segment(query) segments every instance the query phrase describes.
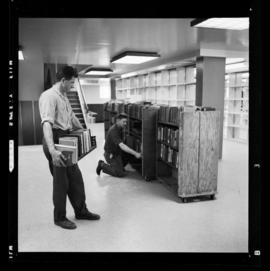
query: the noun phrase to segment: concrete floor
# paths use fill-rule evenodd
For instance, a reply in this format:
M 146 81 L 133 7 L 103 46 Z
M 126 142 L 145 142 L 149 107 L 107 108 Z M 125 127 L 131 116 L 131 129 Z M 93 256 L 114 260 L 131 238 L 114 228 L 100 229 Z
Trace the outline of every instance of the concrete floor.
M 146 182 L 135 172 L 130 173 L 128 177 L 122 179 L 109 176 L 103 173 L 98 177 L 95 172 L 98 159 L 103 159 L 104 124 L 91 124 L 92 133 L 97 139 L 97 148 L 79 162 L 85 185 L 88 210 L 101 214 L 101 221 L 79 221 L 75 219 L 72 207 L 67 200 L 67 217 L 77 224 L 77 230 L 65 230 L 53 224 L 52 180 L 46 159 L 42 151 L 42 145 L 19 147 L 19 169 L 18 246 L 20 252 L 182 252 L 248 252 L 248 145 L 224 140 L 223 149 L 223 158 L 219 161 L 218 184 L 218 193 L 215 200 L 201 201 L 181 204 L 174 194 L 158 181 Z

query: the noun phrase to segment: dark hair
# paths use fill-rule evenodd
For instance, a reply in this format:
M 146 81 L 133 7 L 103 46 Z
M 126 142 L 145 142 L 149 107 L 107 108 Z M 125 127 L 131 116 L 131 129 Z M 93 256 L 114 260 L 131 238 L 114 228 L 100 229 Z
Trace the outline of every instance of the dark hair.
M 116 120 L 121 120 L 125 118 L 127 119 L 128 118 L 127 114 L 123 113 L 119 113 L 116 117 Z
M 61 80 L 63 77 L 65 80 L 69 80 L 73 77 L 77 77 L 78 76 L 77 71 L 76 69 L 70 66 L 64 66 L 60 71 L 56 73 L 56 78 L 57 82 Z

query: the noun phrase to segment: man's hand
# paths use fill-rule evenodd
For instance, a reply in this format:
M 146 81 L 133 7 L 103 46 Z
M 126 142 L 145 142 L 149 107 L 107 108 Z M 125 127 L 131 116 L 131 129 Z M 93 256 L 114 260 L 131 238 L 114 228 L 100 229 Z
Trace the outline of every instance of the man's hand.
M 138 153 L 138 151 L 135 155 L 136 158 L 139 159 L 141 158 L 141 153 Z
M 61 152 L 57 150 L 53 150 L 51 153 L 52 159 L 52 161 L 55 166 L 62 167 L 66 167 L 66 158 Z

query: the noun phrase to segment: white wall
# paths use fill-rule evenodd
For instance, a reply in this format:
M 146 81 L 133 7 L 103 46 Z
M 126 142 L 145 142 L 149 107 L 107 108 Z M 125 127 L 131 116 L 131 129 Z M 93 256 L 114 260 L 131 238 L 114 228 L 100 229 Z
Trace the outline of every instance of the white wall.
M 88 104 L 102 104 L 110 100 L 111 96 L 111 93 L 110 82 L 107 78 L 107 80 L 98 80 L 101 82 L 97 85 L 81 85 L 84 92 L 85 97 L 87 105 Z M 107 98 L 100 98 L 105 94 L 108 93 L 108 94 Z
M 35 56 L 37 57 L 29 58 L 25 57 L 25 60 L 21 61 L 19 61 L 19 72 L 18 70 L 19 76 L 18 84 L 19 90 L 18 88 L 19 94 L 19 100 L 22 101 L 38 100 L 40 95 L 43 91 L 44 85 L 44 65 L 43 61 L 41 57 Z

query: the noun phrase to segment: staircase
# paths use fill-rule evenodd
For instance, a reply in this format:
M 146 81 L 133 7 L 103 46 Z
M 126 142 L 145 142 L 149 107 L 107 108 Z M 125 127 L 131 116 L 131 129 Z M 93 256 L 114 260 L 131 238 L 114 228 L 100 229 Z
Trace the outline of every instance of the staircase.
M 77 91 L 69 91 L 67 94 L 67 96 L 69 100 L 71 106 L 76 116 L 79 120 L 85 130 L 87 128 L 84 117 L 80 102 L 79 98 L 78 93 Z

